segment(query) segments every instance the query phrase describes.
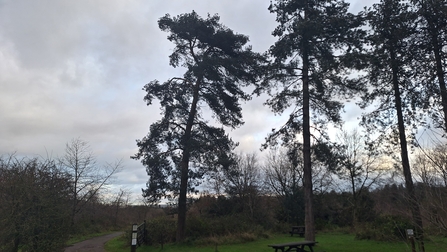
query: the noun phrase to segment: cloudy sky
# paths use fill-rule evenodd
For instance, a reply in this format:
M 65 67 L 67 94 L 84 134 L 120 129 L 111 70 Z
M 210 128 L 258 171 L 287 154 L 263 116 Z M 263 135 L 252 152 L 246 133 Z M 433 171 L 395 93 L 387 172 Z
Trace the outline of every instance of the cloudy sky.
M 156 79 L 163 81 L 182 74 L 181 70 L 170 67 L 167 61 L 173 46 L 166 38 L 168 34 L 159 30 L 156 21 L 167 13 L 173 16 L 195 10 L 202 18 L 209 14 L 219 14 L 223 24 L 238 33 L 248 35 L 254 51 L 264 52 L 276 39 L 270 35 L 276 25 L 275 16 L 267 11 L 270 0 L 75 0 L 0 0 L 0 155 L 15 153 L 30 156 L 57 157 L 63 155 L 65 144 L 75 137 L 89 142 L 99 164 L 123 159 L 123 169 L 114 180 L 115 187 L 123 187 L 139 195 L 147 180 L 145 169 L 140 162 L 128 158 L 137 152 L 135 141 L 146 135 L 150 124 L 159 118 L 160 111 L 157 106 L 147 107 L 144 101 L 142 87 L 150 81 Z M 283 122 L 280 117 L 275 117 L 262 105 L 263 99 L 256 99 L 244 105 L 245 125 L 229 134 L 240 143 L 240 150 L 247 152 L 257 151 L 269 131 Z M 351 0 L 351 11 L 358 12 L 366 5 L 370 5 L 378 0 Z M 359 110 L 348 107 L 344 118 L 355 120 Z

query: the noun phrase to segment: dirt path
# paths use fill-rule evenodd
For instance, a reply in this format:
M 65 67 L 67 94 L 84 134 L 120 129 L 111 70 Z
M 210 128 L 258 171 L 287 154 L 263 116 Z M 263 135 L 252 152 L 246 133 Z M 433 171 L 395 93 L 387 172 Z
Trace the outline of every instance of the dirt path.
M 117 232 L 110 234 L 106 235 L 97 237 L 81 242 L 75 244 L 71 246 L 66 248 L 64 252 L 105 252 L 104 248 L 104 244 L 111 239 L 120 235 L 124 233 L 122 232 Z

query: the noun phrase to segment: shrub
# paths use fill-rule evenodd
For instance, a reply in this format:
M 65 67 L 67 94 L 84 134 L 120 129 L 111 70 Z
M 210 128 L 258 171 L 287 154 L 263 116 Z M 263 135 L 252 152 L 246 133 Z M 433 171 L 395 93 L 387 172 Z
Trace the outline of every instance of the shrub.
M 68 190 L 70 183 L 69 178 L 63 173 L 59 171 L 51 160 L 29 159 L 25 158 L 21 159 L 12 156 L 5 159 L 0 156 L 0 251 L 16 251 L 20 248 L 24 251 L 56 251 L 64 247 L 65 243 L 68 238 L 70 220 L 68 199 L 70 195 Z
M 186 232 L 186 236 L 193 239 L 198 238 L 204 236 L 208 236 L 213 233 L 215 233 L 212 226 L 214 226 L 209 222 L 202 218 L 195 216 L 194 216 L 192 217 L 187 218 L 186 227 L 187 228 Z
M 364 224 L 364 227 L 359 227 L 355 237 L 358 239 L 369 239 L 383 241 L 387 241 L 406 240 L 406 229 L 410 229 L 413 228 L 411 222 L 407 219 L 401 216 L 394 216 L 388 215 L 386 216 L 381 216 L 375 219 L 373 223 Z
M 163 244 L 175 241 L 176 233 L 176 220 L 165 216 L 159 217 L 146 222 L 147 236 L 147 241 L 149 245 L 157 244 L 161 244 L 163 247 Z

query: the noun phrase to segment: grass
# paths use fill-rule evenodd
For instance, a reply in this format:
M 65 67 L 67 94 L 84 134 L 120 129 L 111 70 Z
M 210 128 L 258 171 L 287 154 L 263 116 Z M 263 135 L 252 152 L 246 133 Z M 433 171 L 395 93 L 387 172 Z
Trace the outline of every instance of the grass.
M 92 238 L 101 236 L 106 235 L 114 232 L 110 231 L 107 231 L 105 232 L 101 232 L 89 234 L 77 235 L 74 236 L 69 239 L 66 244 L 68 245 L 72 245 L 76 243 L 84 241 Z
M 315 252 L 379 252 L 387 251 L 400 252 L 411 252 L 410 244 L 403 241 L 399 242 L 382 242 L 367 240 L 356 240 L 354 236 L 350 234 L 330 233 L 317 234 L 316 240 L 319 242 L 314 249 Z M 287 235 L 276 235 L 267 239 L 261 239 L 256 241 L 237 244 L 213 245 L 205 245 L 201 246 L 168 244 L 161 248 L 161 246 L 143 246 L 138 248 L 136 252 L 217 252 L 237 252 L 241 251 L 248 252 L 275 252 L 272 248 L 268 247 L 268 244 L 280 243 L 303 240 L 303 238 L 291 237 Z M 425 247 L 426 251 L 435 252 L 443 252 L 447 251 L 447 238 L 436 237 L 426 242 Z M 131 249 L 123 239 L 116 238 L 106 243 L 106 252 L 127 252 Z
M 127 240 L 129 234 L 125 233 L 124 234 L 113 239 L 105 243 L 104 247 L 106 252 L 126 252 L 130 251 L 130 245 L 129 247 L 130 241 L 131 240 Z M 137 252 L 143 251 L 142 249 L 138 249 L 139 251 Z

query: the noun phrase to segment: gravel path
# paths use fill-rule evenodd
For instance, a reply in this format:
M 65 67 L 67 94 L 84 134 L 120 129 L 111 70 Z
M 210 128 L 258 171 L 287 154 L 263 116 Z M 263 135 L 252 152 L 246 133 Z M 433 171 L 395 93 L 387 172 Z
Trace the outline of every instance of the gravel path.
M 94 238 L 81 242 L 77 243 L 67 248 L 66 248 L 64 252 L 105 252 L 104 248 L 104 244 L 111 239 L 120 235 L 124 233 L 122 232 L 118 232 Z

